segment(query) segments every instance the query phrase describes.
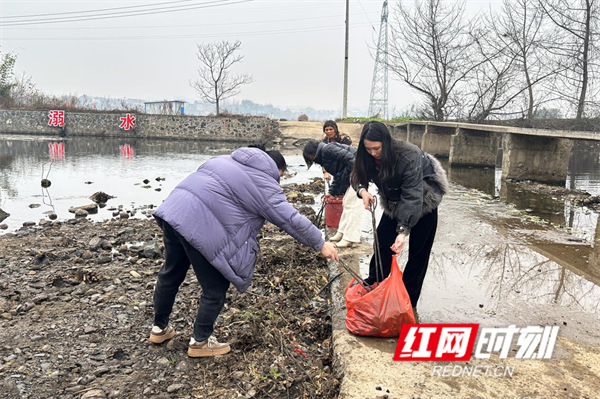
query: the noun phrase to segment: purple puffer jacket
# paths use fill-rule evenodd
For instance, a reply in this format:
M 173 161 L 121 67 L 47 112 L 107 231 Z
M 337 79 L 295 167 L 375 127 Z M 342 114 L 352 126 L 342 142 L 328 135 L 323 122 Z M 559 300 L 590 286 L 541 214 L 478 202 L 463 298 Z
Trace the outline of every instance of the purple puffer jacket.
M 264 151 L 253 148 L 241 148 L 226 156 L 216 156 L 200 166 L 198 170 L 182 181 L 156 210 L 154 215 L 166 221 L 194 247 L 226 278 L 242 293 L 249 287 L 254 272 L 256 257 L 259 249 L 256 237 L 266 220 L 271 222 L 284 230 L 300 242 L 317 250 L 321 249 L 324 243 L 321 233 L 312 223 L 288 203 L 279 182 L 279 172 L 275 163 Z

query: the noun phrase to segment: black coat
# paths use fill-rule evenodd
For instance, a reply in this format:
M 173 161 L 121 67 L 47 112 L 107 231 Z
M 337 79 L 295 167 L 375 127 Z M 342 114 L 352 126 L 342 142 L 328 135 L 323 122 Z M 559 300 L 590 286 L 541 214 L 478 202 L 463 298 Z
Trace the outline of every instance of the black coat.
M 354 164 L 355 157 L 357 149 L 348 145 L 337 143 L 328 143 L 330 144 L 319 143 L 314 162 L 320 165 L 335 178 L 329 189 L 329 194 L 336 196 L 344 195 L 350 185 L 350 178 Z
M 385 213 L 398 221 L 397 232 L 408 234 L 422 216 L 429 213 L 438 207 L 443 197 L 448 191 L 449 187 L 446 174 L 439 161 L 416 146 L 407 142 L 393 139 L 394 150 L 397 159 L 396 172 L 391 179 L 382 182 L 377 175 L 372 177 L 372 181 L 377 185 L 381 200 L 381 203 Z M 362 188 L 368 189 L 368 187 L 360 186 L 355 188 L 357 192 Z

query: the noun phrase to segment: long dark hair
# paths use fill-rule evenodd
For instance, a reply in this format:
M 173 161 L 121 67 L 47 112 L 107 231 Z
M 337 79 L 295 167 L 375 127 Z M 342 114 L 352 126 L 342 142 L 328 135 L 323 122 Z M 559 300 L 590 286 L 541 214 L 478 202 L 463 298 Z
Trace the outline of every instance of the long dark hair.
M 361 185 L 367 185 L 377 175 L 382 182 L 384 182 L 392 178 L 396 170 L 397 158 L 394 149 L 396 145 L 387 128 L 383 123 L 375 121 L 370 121 L 364 125 L 361 134 L 351 179 L 352 184 L 356 186 Z M 375 158 L 367 152 L 364 143 L 365 139 L 382 143 L 382 153 L 379 166 L 379 172 L 376 168 Z
M 266 143 L 263 141 L 261 141 L 256 143 L 248 145 L 249 148 L 257 148 L 267 153 L 276 164 L 278 170 L 287 171 L 287 164 L 285 159 L 283 155 L 279 151 L 275 150 L 266 150 Z

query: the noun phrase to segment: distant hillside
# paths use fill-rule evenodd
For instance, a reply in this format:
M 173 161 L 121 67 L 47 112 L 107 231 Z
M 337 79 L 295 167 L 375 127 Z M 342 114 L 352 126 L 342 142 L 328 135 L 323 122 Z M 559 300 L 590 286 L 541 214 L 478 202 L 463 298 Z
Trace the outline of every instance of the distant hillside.
M 305 114 L 312 120 L 321 120 L 340 118 L 340 111 L 315 109 L 311 107 L 283 108 L 278 107 L 271 104 L 259 104 L 249 100 L 224 102 L 220 108 L 225 112 L 236 114 L 266 116 L 271 118 L 295 121 L 300 115 Z M 128 98 L 118 99 L 83 95 L 78 98 L 79 105 L 86 108 L 100 110 L 104 110 L 132 108 L 144 111 L 144 101 L 160 101 L 155 99 L 145 100 Z M 215 108 L 213 104 L 195 101 L 185 103 L 185 114 L 192 115 L 207 115 L 214 114 Z M 349 110 L 349 116 L 365 116 L 366 110 L 356 108 Z M 180 98 L 172 98 L 168 100 L 183 100 Z

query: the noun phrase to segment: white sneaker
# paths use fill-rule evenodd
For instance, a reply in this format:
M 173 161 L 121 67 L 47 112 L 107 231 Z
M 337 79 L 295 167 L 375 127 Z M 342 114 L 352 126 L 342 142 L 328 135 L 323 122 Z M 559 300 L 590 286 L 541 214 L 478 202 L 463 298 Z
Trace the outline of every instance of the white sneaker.
M 347 240 L 342 240 L 336 245 L 338 249 L 339 248 L 350 248 L 354 247 L 355 242 L 345 241 Z
M 340 241 L 342 239 L 343 235 L 342 233 L 338 232 L 332 237 L 331 237 L 329 241 L 334 242 Z

